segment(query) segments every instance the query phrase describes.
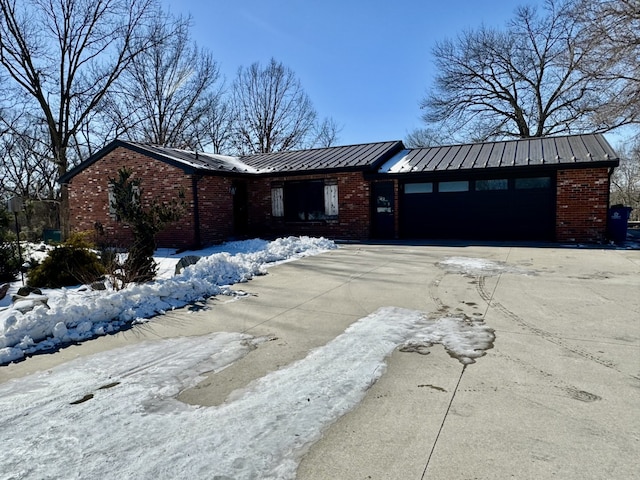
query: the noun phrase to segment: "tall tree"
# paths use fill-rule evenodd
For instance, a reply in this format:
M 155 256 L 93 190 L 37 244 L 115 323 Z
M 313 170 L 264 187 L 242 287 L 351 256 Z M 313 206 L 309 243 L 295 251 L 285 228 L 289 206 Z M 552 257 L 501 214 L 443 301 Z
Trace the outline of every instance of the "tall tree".
M 438 71 L 433 89 L 420 103 L 425 112 L 423 118 L 428 125 L 444 131 L 445 137 L 456 131 L 465 140 L 517 137 L 522 138 L 585 131 L 606 131 L 614 125 L 599 120 L 593 115 L 607 103 L 602 94 L 605 84 L 594 78 L 583 68 L 590 57 L 590 44 L 580 40 L 582 25 L 575 15 L 570 0 L 548 0 L 542 13 L 532 7 L 518 7 L 513 19 L 504 30 L 484 26 L 463 33 L 454 40 L 445 40 L 437 44 L 433 51 Z
M 314 132 L 315 138 L 311 146 L 321 148 L 335 146 L 339 139 L 339 134 L 343 127 L 339 125 L 332 117 L 326 117 L 321 122 L 317 123 Z
M 407 134 L 407 135 L 404 141 L 405 146 L 409 148 L 416 148 L 429 147 L 447 144 L 448 143 L 455 143 L 455 140 L 443 137 L 441 132 L 435 131 L 429 128 L 418 128 Z
M 640 123 L 640 3 L 636 0 L 576 0 L 575 16 L 584 24 L 583 38 L 591 50 L 590 61 L 584 65 L 584 70 L 594 78 L 605 81 L 610 87 L 601 93 L 607 97 L 602 109 L 597 112 L 599 121 L 612 126 Z
M 182 148 L 195 148 L 202 126 L 202 119 L 216 103 L 220 89 L 217 85 L 220 79 L 219 66 L 210 53 L 200 50 L 191 39 L 189 31 L 190 18 L 177 18 L 158 12 L 154 22 L 154 31 L 161 33 L 161 39 L 132 59 L 131 63 L 116 82 L 108 95 L 105 104 L 105 113 L 115 125 L 116 134 L 137 141 Z
M 229 153 L 233 148 L 233 138 L 234 126 L 232 106 L 229 100 L 224 94 L 223 89 L 217 89 L 209 98 L 204 113 L 200 119 L 199 126 L 197 130 L 198 136 L 197 148 L 219 154 Z
M 292 70 L 272 58 L 264 68 L 258 61 L 247 68 L 240 68 L 232 87 L 232 100 L 234 121 L 236 122 L 234 130 L 234 141 L 237 151 L 243 154 L 272 152 L 304 147 L 311 139 L 317 116 L 311 101 Z
M 57 176 L 55 167 L 50 160 L 51 156 L 48 144 L 40 140 L 44 134 L 43 129 L 34 127 L 17 132 L 13 131 L 4 135 L 0 141 L 0 180 L 5 194 L 20 197 L 24 203 L 24 214 L 27 228 L 30 232 L 35 227 L 34 222 L 36 215 L 40 218 L 41 227 L 48 228 L 58 228 L 58 202 L 55 198 Z
M 70 152 L 79 132 L 111 86 L 139 53 L 148 48 L 158 39 L 145 26 L 151 14 L 158 10 L 155 0 L 0 0 L 0 63 L 11 80 L 8 87 L 13 93 L 9 98 L 24 98 L 35 120 L 40 119 L 46 124 L 53 159 L 59 176 L 67 172 L 70 162 Z M 66 217 L 68 198 L 66 188 L 61 188 L 62 227 L 66 234 L 69 226 Z
M 633 208 L 631 215 L 633 220 L 640 220 L 640 137 L 632 144 L 624 146 L 620 149 L 620 165 L 613 173 L 611 185 L 611 204 L 622 204 Z

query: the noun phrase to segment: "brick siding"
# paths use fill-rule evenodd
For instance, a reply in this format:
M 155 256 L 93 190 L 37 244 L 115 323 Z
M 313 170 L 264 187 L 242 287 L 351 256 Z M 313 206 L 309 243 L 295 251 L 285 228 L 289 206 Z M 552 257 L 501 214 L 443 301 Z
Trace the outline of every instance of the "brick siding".
M 249 231 L 254 234 L 272 237 L 284 235 L 301 235 L 322 236 L 334 239 L 345 239 L 360 240 L 369 238 L 370 234 L 371 213 L 370 202 L 370 183 L 364 179 L 362 173 L 358 172 L 296 176 L 279 176 L 257 179 L 249 181 Z M 274 182 L 280 182 L 309 180 L 326 179 L 336 180 L 338 184 L 339 215 L 337 220 L 333 220 L 313 222 L 287 222 L 281 219 L 271 217 L 271 187 Z
M 127 247 L 133 239 L 132 233 L 129 227 L 116 221 L 109 212 L 108 195 L 109 178 L 117 178 L 119 169 L 125 166 L 134 173 L 132 177 L 141 179 L 142 203 L 154 197 L 159 201 L 168 201 L 178 197 L 181 188 L 184 192 L 188 209 L 179 221 L 171 225 L 157 236 L 158 246 L 184 248 L 194 245 L 195 241 L 194 229 L 192 183 L 191 176 L 187 175 L 180 169 L 124 148 L 118 147 L 74 176 L 69 184 L 70 225 L 72 231 L 96 232 L 97 225 L 102 233 L 96 236 L 96 241 L 111 245 Z
M 607 168 L 591 168 L 587 169 L 581 169 L 559 170 L 557 176 L 556 219 L 556 240 L 560 242 L 602 242 L 605 238 L 609 196 L 609 181 Z
M 142 179 L 143 200 L 153 198 L 166 202 L 177 197 L 180 190 L 184 191 L 187 210 L 181 219 L 158 235 L 158 247 L 186 248 L 217 243 L 234 236 L 234 213 L 233 178 L 218 176 L 193 176 L 176 167 L 122 147 L 118 147 L 81 171 L 71 179 L 69 185 L 71 226 L 74 231 L 95 231 L 100 224 L 103 235 L 97 240 L 114 245 L 127 246 L 132 240 L 132 234 L 127 226 L 117 222 L 109 215 L 108 196 L 109 178 L 116 177 L 119 169 L 125 166 L 133 171 L 134 177 Z M 246 236 L 274 237 L 285 235 L 302 235 L 323 236 L 334 239 L 364 240 L 371 237 L 371 184 L 360 171 L 325 174 L 243 178 L 247 185 L 248 214 Z M 605 238 L 609 193 L 608 168 L 558 170 L 556 186 L 556 240 L 562 242 L 602 242 Z M 282 219 L 272 217 L 271 189 L 273 182 L 327 179 L 338 181 L 339 214 L 336 220 L 310 222 L 287 222 Z M 395 232 L 399 231 L 398 219 L 399 203 L 398 182 L 395 180 Z M 195 223 L 194 183 L 198 189 L 197 201 L 198 227 Z
M 200 234 L 200 240 L 203 245 L 208 245 L 223 242 L 233 235 L 233 196 L 231 192 L 232 183 L 232 179 L 224 177 L 214 176 L 199 177 L 197 181 L 198 189 L 198 203 Z

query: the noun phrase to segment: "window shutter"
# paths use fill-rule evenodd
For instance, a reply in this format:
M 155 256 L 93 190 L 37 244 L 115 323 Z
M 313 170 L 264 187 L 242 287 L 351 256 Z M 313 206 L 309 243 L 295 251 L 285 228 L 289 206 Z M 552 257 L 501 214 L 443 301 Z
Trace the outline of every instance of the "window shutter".
M 283 186 L 275 186 L 271 188 L 272 212 L 272 217 L 283 217 L 284 215 Z
M 324 186 L 324 191 L 325 213 L 326 216 L 338 216 L 339 209 L 338 196 L 338 187 L 337 182 L 326 182 Z

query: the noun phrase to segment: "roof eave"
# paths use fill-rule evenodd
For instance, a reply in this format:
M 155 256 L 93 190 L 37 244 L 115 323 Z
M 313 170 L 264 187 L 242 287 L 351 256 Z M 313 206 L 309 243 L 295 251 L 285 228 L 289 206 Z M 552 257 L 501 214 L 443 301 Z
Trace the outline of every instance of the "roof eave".
M 66 184 L 70 182 L 72 178 L 100 159 L 114 150 L 121 147 L 171 165 L 182 170 L 187 174 L 193 174 L 198 173 L 203 174 L 211 172 L 211 170 L 188 165 L 157 153 L 151 150 L 146 149 L 142 146 L 118 139 L 116 139 L 104 147 L 87 159 L 58 178 L 57 182 L 61 184 Z
M 418 171 L 413 171 L 393 173 L 385 172 L 370 172 L 365 174 L 365 179 L 398 179 L 434 177 L 461 177 L 490 175 L 499 173 L 511 175 L 516 174 L 527 174 L 546 171 L 547 172 L 565 170 L 592 168 L 615 168 L 620 164 L 618 159 L 583 162 L 512 166 L 504 166 L 477 168 L 442 170 Z

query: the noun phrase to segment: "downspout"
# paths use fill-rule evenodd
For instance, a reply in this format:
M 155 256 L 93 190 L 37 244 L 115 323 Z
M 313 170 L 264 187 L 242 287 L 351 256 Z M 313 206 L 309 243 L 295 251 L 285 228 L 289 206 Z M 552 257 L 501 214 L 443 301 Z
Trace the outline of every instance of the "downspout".
M 197 174 L 192 174 L 192 186 L 193 208 L 194 234 L 194 241 L 197 248 L 201 247 L 200 223 L 199 212 L 198 189 L 198 178 Z

